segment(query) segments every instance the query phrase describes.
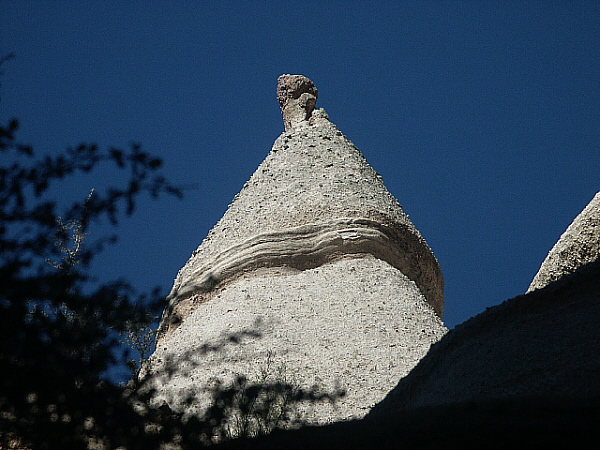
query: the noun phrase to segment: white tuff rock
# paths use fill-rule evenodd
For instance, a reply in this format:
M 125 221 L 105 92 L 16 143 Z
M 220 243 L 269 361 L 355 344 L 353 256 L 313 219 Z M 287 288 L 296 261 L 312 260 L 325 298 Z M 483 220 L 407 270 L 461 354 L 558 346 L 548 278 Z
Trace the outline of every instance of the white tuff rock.
M 238 373 L 253 377 L 266 367 L 285 368 L 286 374 L 306 389 L 315 384 L 330 392 L 340 386 L 348 394 L 334 405 L 318 404 L 298 411 L 303 418 L 315 424 L 365 415 L 369 408 L 383 397 L 447 331 L 440 320 L 443 309 L 443 279 L 435 255 L 376 173 L 368 164 L 358 149 L 330 122 L 324 110 L 314 110 L 318 92 L 311 81 L 301 75 L 281 75 L 277 91 L 286 130 L 276 141 L 270 153 L 238 194 L 226 212 L 177 275 L 159 329 L 156 350 L 145 370 L 156 390 L 155 402 L 166 401 L 172 408 L 201 416 L 211 400 L 202 389 L 215 377 L 230 382 Z M 197 398 L 192 404 L 185 403 L 191 391 Z

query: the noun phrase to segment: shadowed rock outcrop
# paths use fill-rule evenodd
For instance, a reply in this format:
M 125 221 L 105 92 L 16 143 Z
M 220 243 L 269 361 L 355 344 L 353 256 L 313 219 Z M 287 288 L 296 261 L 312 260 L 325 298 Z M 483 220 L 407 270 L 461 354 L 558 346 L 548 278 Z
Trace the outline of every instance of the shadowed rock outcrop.
M 547 401 L 584 401 L 589 398 L 600 398 L 600 297 L 600 261 L 595 261 L 554 283 L 525 295 L 509 300 L 478 315 L 448 332 L 386 398 L 372 409 L 367 418 L 372 419 L 390 418 L 404 411 L 421 407 L 443 406 L 498 401 L 524 402 L 531 398 Z
M 600 193 L 592 201 L 562 235 L 544 263 L 527 294 L 507 301 L 480 314 L 458 326 L 446 334 L 419 363 L 368 415 L 368 419 L 390 418 L 407 410 L 416 408 L 472 404 L 486 402 L 526 402 L 530 399 L 574 405 L 600 396 L 600 263 L 598 256 L 599 209 Z
M 206 396 L 191 404 L 184 402 L 189 393 L 205 386 L 212 377 L 231 379 L 237 374 L 252 376 L 267 367 L 282 368 L 302 386 L 317 384 L 327 390 L 344 389 L 348 394 L 335 405 L 312 406 L 301 412 L 306 419 L 318 424 L 362 415 L 404 376 L 446 331 L 440 319 L 443 311 L 443 280 L 437 260 L 423 238 L 356 147 L 329 120 L 324 110 L 315 110 L 317 90 L 309 79 L 298 75 L 282 75 L 277 90 L 286 130 L 276 141 L 273 148 L 177 276 L 159 327 L 156 350 L 145 372 L 153 375 L 158 401 L 167 401 L 171 407 L 200 415 L 208 400 Z M 243 337 L 222 345 L 212 345 L 232 333 Z
M 489 309 L 448 332 L 394 389 L 362 419 L 291 431 L 280 431 L 258 440 L 229 442 L 224 448 L 286 449 L 323 448 L 371 449 L 390 448 L 464 448 L 468 447 L 521 448 L 596 448 L 600 415 L 600 291 L 600 259 L 596 258 L 546 285 Z M 559 268 L 590 254 L 583 251 L 595 243 L 592 223 L 597 223 L 598 211 L 594 206 L 597 196 L 559 239 L 577 245 L 565 245 L 567 261 L 555 260 Z

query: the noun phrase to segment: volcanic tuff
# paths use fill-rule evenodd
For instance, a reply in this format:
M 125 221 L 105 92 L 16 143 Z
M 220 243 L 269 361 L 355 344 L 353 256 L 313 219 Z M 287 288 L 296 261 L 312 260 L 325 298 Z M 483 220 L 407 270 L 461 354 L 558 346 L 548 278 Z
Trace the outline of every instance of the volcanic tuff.
M 214 227 L 177 276 L 160 325 L 156 348 L 145 373 L 155 375 L 156 401 L 166 401 L 172 408 L 201 416 L 209 399 L 205 396 L 191 406 L 185 405 L 186 394 L 205 386 L 213 376 L 231 381 L 237 372 L 251 377 L 266 366 L 283 368 L 303 386 L 318 384 L 328 390 L 342 387 L 348 394 L 334 406 L 318 405 L 301 411 L 307 420 L 318 423 L 361 416 L 387 393 L 447 330 L 440 320 L 443 309 L 443 279 L 435 256 L 393 196 L 386 189 L 380 176 L 370 167 L 358 149 L 329 120 L 324 110 L 315 108 L 317 90 L 309 79 L 298 75 L 284 75 L 279 79 L 278 96 L 286 130 L 276 141 L 270 153 L 235 198 L 222 219 Z
M 457 326 L 436 343 L 408 376 L 402 379 L 386 398 L 370 411 L 366 419 L 379 419 L 396 415 L 411 408 L 465 404 L 499 400 L 517 402 L 535 399 L 547 402 L 569 402 L 573 404 L 600 397 L 600 321 L 600 193 L 598 193 L 561 236 L 542 265 L 526 294 L 509 300 L 482 313 Z
M 305 427 L 301 430 L 274 433 L 266 438 L 253 440 L 251 446 L 258 449 L 351 448 L 369 449 L 392 448 L 453 448 L 474 447 L 521 448 L 597 448 L 597 430 L 600 419 L 600 293 L 600 260 L 597 250 L 600 214 L 598 193 L 561 237 L 540 269 L 545 285 L 491 308 L 451 330 L 429 350 L 416 366 L 381 402 L 374 406 L 364 419 L 318 427 Z M 227 448 L 246 448 L 247 440 Z
M 586 207 L 574 220 L 550 251 L 530 285 L 528 292 L 541 288 L 565 275 L 573 272 L 580 267 L 600 257 L 600 192 L 598 192 Z

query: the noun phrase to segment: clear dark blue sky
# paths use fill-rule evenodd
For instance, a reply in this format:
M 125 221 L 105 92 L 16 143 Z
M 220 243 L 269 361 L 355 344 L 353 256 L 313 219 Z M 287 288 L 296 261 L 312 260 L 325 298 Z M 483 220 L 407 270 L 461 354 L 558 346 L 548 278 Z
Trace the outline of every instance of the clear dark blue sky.
M 4 1 L 0 18 L 0 53 L 16 52 L 17 59 L 5 64 L 1 91 L 0 120 L 17 117 L 22 123 L 20 138 L 47 154 L 83 141 L 125 147 L 133 140 L 164 159 L 166 172 L 174 183 L 198 185 L 181 202 L 167 198 L 156 203 L 143 201 L 135 217 L 122 223 L 118 245 L 105 251 L 93 268 L 103 281 L 125 276 L 141 289 L 159 284 L 168 292 L 175 276 L 270 149 L 283 127 L 275 95 L 276 79 L 282 73 L 301 73 L 313 79 L 320 92 L 318 106 L 325 108 L 333 121 L 358 146 L 406 211 L 438 257 L 446 281 L 445 322 L 450 328 L 489 307 L 524 292 L 554 242 L 600 188 L 600 2 L 424 2 L 280 2 Z M 92 187 L 101 188 L 113 174 L 80 179 L 63 189 L 61 197 L 83 201 Z M 92 231 L 99 236 L 108 232 L 99 225 Z

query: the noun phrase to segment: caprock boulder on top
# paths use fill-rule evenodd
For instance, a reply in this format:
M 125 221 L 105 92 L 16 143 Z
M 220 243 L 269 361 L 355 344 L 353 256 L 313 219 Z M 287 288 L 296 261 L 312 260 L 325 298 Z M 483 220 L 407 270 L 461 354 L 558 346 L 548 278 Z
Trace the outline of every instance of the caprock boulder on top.
M 299 412 L 309 422 L 320 423 L 362 416 L 392 388 L 447 331 L 440 320 L 443 309 L 443 281 L 439 265 L 430 248 L 360 152 L 331 122 L 323 109 L 315 109 L 317 90 L 311 80 L 299 75 L 281 75 L 277 91 L 286 130 L 276 141 L 271 151 L 233 201 L 226 212 L 178 274 L 160 324 L 156 349 L 144 373 L 154 376 L 152 382 L 157 391 L 155 402 L 165 401 L 174 409 L 201 416 L 210 401 L 201 391 L 214 376 L 228 382 L 240 373 L 251 378 L 265 368 L 272 371 L 283 369 L 285 377 L 307 388 L 317 383 L 325 390 L 344 389 L 347 394 L 334 405 L 320 404 Z M 190 406 L 185 400 L 192 391 L 198 397 Z

